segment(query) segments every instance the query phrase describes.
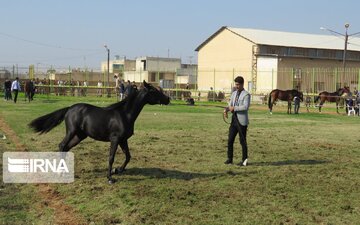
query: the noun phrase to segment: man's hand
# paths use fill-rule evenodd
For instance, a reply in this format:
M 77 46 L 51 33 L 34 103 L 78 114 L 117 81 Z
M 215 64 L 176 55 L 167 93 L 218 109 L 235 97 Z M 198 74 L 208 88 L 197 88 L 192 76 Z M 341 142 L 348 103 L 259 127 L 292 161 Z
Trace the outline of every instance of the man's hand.
M 229 111 L 233 113 L 234 112 L 234 108 L 235 107 L 231 106 L 229 107 Z

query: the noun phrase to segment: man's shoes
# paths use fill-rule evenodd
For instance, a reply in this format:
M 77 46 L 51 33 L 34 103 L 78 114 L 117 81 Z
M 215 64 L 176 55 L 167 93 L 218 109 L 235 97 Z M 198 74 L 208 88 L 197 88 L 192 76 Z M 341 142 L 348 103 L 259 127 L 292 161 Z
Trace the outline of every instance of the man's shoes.
M 236 164 L 239 166 L 247 166 L 248 160 L 249 159 L 244 159 L 246 160 L 239 162 L 241 163 Z
M 228 159 L 223 163 L 226 164 L 232 164 L 234 162 L 230 159 Z

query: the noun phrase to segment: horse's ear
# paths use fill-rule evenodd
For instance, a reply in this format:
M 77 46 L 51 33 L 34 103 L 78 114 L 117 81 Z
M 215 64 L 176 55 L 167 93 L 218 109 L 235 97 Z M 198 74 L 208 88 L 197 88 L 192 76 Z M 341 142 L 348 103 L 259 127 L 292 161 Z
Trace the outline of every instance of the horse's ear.
M 149 84 L 144 80 L 143 79 L 143 83 L 144 87 L 148 89 L 151 88 L 151 85 Z

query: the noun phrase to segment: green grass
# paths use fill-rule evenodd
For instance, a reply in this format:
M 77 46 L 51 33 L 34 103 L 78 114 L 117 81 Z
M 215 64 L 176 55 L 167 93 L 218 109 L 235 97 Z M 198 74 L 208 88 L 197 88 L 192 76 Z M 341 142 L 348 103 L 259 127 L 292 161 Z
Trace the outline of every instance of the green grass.
M 73 149 L 76 161 L 75 182 L 70 184 L 60 184 L 52 185 L 63 197 L 67 203 L 80 212 L 83 217 L 98 224 L 294 224 L 358 224 L 360 220 L 360 175 L 359 142 L 360 118 L 334 114 L 334 108 L 328 108 L 321 114 L 316 112 L 287 115 L 285 107 L 275 106 L 273 115 L 269 115 L 265 107 L 253 105 L 250 111 L 250 122 L 248 134 L 249 156 L 250 163 L 248 167 L 227 166 L 223 164 L 226 158 L 226 146 L 228 125 L 222 121 L 222 108 L 212 106 L 225 104 L 219 103 L 201 103 L 205 106 L 194 107 L 175 104 L 167 106 L 146 106 L 135 123 L 135 135 L 129 139 L 129 143 L 132 159 L 125 174 L 113 176 L 118 180 L 114 185 L 108 185 L 106 178 L 106 173 L 109 144 L 87 139 Z M 109 105 L 112 99 L 59 97 L 39 97 L 30 104 L 21 101 L 17 104 L 0 101 L 1 114 L 30 151 L 57 151 L 57 146 L 64 136 L 65 129 L 63 123 L 48 134 L 40 136 L 31 132 L 26 126 L 32 119 L 60 108 L 79 102 L 87 102 L 102 106 Z M 29 222 L 48 221 L 52 212 L 28 212 L 32 201 L 38 201 L 30 194 L 34 187 L 30 185 L 16 185 L 16 201 L 11 203 L 15 206 L 7 208 L 15 185 L 1 185 L 0 208 L 6 210 L 0 216 L 0 224 L 9 223 L 11 217 L 2 217 L 6 214 L 17 214 L 13 221 L 20 223 Z M 115 157 L 115 166 L 120 165 L 125 158 L 120 149 Z M 235 160 L 239 161 L 241 157 L 240 145 L 235 143 Z M 6 143 L 2 149 L 14 150 L 13 143 Z

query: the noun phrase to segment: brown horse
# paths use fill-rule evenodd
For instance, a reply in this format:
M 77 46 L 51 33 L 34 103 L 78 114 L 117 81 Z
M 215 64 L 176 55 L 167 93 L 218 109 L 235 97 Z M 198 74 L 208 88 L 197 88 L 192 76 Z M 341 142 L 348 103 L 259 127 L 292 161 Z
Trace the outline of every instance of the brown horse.
M 294 89 L 292 90 L 287 90 L 283 91 L 283 90 L 276 89 L 272 91 L 271 91 L 269 95 L 268 103 L 269 111 L 270 109 L 270 114 L 272 114 L 272 108 L 274 104 L 277 100 L 287 101 L 288 102 L 288 106 L 287 113 L 290 114 L 291 114 L 291 104 L 293 100 L 296 96 L 300 98 L 301 101 L 303 101 L 303 93 Z
M 321 109 L 323 105 L 326 101 L 331 102 L 336 102 L 336 107 L 337 113 L 339 113 L 338 109 L 339 103 L 341 99 L 341 96 L 346 95 L 350 93 L 350 91 L 349 87 L 345 87 L 343 88 L 339 88 L 336 92 L 332 92 L 330 93 L 326 91 L 321 92 L 318 96 L 315 97 L 314 102 L 316 103 L 320 98 L 319 111 L 320 113 L 321 111 Z

